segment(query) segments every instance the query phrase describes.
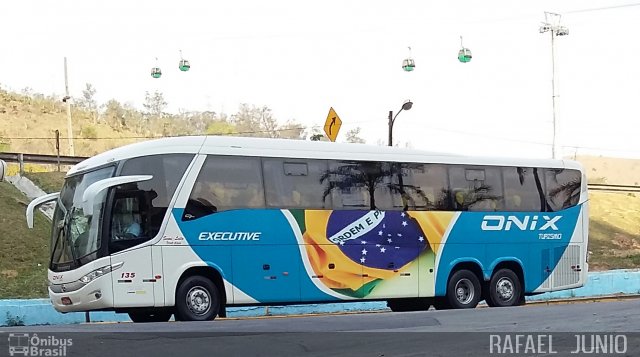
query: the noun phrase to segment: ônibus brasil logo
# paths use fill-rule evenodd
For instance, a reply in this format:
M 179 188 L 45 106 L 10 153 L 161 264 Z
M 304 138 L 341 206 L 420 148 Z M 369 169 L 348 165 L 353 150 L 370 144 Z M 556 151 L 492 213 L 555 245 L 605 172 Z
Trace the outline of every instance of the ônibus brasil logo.
M 52 336 L 41 337 L 34 333 L 31 335 L 27 333 L 10 333 L 8 338 L 9 354 L 11 356 L 54 356 L 58 357 L 63 356 L 67 356 L 68 348 L 73 345 L 72 339 L 68 338 L 59 338 Z
M 491 215 L 484 215 L 480 228 L 484 231 L 509 231 L 513 230 L 526 231 L 546 231 L 550 233 L 539 233 L 537 238 L 545 240 L 558 240 L 562 239 L 562 233 L 551 233 L 551 231 L 559 231 L 557 224 L 563 216 L 556 216 L 552 217 L 545 215 L 541 216 L 535 215 L 526 215 L 521 218 L 511 215 L 507 216 Z

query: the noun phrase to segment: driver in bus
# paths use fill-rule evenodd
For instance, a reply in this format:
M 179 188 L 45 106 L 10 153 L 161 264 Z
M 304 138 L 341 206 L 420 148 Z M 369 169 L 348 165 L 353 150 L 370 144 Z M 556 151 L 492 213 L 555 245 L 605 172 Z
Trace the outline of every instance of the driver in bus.
M 138 214 L 132 214 L 132 218 L 131 222 L 127 228 L 124 233 L 125 237 L 129 237 L 132 236 L 135 238 L 139 237 L 141 233 L 141 227 L 139 223 L 140 219 L 140 215 Z

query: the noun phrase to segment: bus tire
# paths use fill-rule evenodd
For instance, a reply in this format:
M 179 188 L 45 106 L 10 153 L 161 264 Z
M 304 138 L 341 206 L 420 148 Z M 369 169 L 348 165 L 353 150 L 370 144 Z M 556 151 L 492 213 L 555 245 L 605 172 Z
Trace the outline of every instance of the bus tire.
M 524 295 L 522 289 L 522 285 L 517 275 L 511 269 L 501 269 L 493 274 L 489 284 L 489 299 L 491 302 L 487 305 L 494 307 L 500 307 L 517 306 L 522 304 Z
M 450 306 L 455 309 L 460 309 L 475 308 L 481 299 L 482 297 L 481 285 L 479 279 L 471 270 L 461 269 L 454 273 L 449 280 L 447 287 L 447 299 Z
M 176 320 L 183 321 L 207 321 L 214 320 L 220 309 L 221 301 L 218 288 L 211 280 L 202 276 L 197 275 L 188 277 L 182 281 L 176 292 Z

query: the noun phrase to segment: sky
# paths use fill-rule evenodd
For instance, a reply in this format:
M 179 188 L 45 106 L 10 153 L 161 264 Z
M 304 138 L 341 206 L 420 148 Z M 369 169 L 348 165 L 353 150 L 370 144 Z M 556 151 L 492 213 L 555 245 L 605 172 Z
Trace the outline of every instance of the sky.
M 101 104 L 112 98 L 142 108 L 145 91 L 162 91 L 172 113 L 182 109 L 235 113 L 241 103 L 268 106 L 279 121 L 295 120 L 306 126 L 322 126 L 332 106 L 344 122 L 337 141 L 344 141 L 347 130 L 359 126 L 368 144 L 386 143 L 388 111 L 396 113 L 407 99 L 415 103 L 410 111 L 399 113 L 394 128 L 394 140 L 401 145 L 431 151 L 458 154 L 550 158 L 553 127 L 551 34 L 538 32 L 546 11 L 562 14 L 561 24 L 569 28 L 570 35 L 556 38 L 556 78 L 558 142 L 562 155 L 595 155 L 640 158 L 640 143 L 638 136 L 640 67 L 636 63 L 640 54 L 640 3 L 621 0 L 492 0 L 414 1 L 346 0 L 302 1 L 297 0 L 167 1 L 20 0 L 0 2 L 0 33 L 4 34 L 0 62 L 0 85 L 18 91 L 28 86 L 39 93 L 64 93 L 63 57 L 68 57 L 70 94 L 79 98 L 86 82 L 98 88 L 96 98 Z M 462 43 L 474 53 L 471 62 L 462 64 L 456 58 Z M 411 56 L 416 62 L 415 72 L 403 72 L 402 60 Z M 192 66 L 189 72 L 179 72 L 180 50 Z M 160 79 L 151 78 L 150 69 L 157 64 L 164 72 Z

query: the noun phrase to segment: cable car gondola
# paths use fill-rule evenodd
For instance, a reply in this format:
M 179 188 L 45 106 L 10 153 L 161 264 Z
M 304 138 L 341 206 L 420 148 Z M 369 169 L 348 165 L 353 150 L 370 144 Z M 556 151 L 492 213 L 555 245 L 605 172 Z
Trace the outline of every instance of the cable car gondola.
M 161 77 L 162 73 L 161 69 L 160 68 L 157 64 L 157 57 L 156 59 L 156 66 L 154 66 L 151 70 L 151 76 L 156 79 Z
M 158 67 L 153 67 L 151 70 L 151 76 L 154 78 L 160 78 L 162 74 L 161 69 Z
M 189 71 L 190 67 L 191 67 L 189 61 L 182 58 L 182 51 L 180 51 L 180 55 L 181 59 L 179 62 L 179 69 L 184 72 Z
M 464 47 L 462 43 L 462 36 L 460 36 L 461 42 L 461 48 L 458 53 L 458 60 L 462 63 L 466 63 L 470 62 L 472 58 L 472 54 L 470 50 L 469 49 Z
M 409 57 L 403 60 L 402 69 L 407 72 L 411 72 L 412 71 L 415 69 L 415 62 L 411 56 L 411 47 L 409 47 Z
M 179 63 L 179 69 L 184 72 L 184 71 L 188 71 L 190 69 L 190 65 L 189 61 L 182 59 Z

